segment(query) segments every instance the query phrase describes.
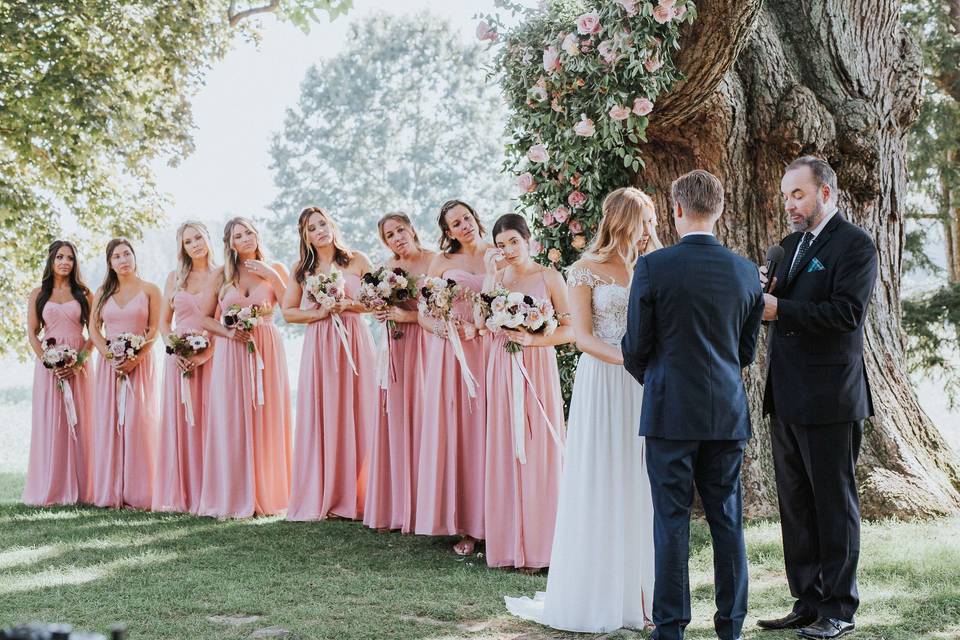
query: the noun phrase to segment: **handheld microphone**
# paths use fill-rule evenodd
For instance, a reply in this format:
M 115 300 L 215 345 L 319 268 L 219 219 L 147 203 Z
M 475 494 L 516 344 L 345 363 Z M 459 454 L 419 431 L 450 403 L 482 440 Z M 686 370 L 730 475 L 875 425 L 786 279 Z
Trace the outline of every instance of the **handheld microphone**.
M 783 247 L 779 245 L 773 245 L 768 250 L 766 254 L 767 284 L 765 288 L 766 293 L 770 291 L 773 280 L 773 276 L 780 261 L 784 259 L 785 253 Z

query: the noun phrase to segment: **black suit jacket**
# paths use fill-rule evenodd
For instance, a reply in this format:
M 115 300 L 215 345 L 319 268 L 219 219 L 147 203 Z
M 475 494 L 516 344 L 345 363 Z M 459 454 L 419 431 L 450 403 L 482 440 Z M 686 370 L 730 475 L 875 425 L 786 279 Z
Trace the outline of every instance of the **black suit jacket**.
M 782 421 L 795 424 L 824 424 L 861 420 L 873 414 L 872 400 L 863 359 L 863 328 L 869 301 L 876 281 L 878 264 L 876 247 L 868 234 L 842 217 L 838 211 L 812 244 L 800 263 L 798 272 L 792 281 L 786 282 L 790 264 L 803 235 L 799 232 L 788 235 L 781 243 L 786 256 L 776 270 L 777 284 L 773 293 L 778 299 L 778 318 L 769 325 L 769 363 L 764 399 L 764 412 L 777 415 Z
M 751 436 L 749 411 L 741 370 L 753 361 L 763 309 L 763 298 L 756 265 L 726 249 L 712 235 L 688 235 L 675 245 L 652 253 L 639 259 L 634 272 L 629 301 L 627 331 L 621 343 L 625 367 L 644 387 L 640 435 L 675 440 L 744 440 Z

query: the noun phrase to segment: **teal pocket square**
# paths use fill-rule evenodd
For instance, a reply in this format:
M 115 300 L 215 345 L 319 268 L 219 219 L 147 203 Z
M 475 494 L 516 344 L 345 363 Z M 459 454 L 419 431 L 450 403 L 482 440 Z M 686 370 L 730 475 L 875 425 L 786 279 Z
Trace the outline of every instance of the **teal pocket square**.
M 820 262 L 818 258 L 813 258 L 806 270 L 808 273 L 813 272 L 821 271 L 827 268 Z

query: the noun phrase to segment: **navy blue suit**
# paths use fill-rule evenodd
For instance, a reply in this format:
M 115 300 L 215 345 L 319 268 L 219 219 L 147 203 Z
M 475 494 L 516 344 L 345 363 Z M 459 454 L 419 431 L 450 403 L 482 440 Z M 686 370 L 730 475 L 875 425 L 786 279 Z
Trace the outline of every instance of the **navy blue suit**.
M 763 297 L 756 265 L 726 249 L 711 235 L 687 235 L 678 244 L 641 258 L 636 265 L 630 294 L 627 328 L 622 344 L 624 366 L 645 388 L 639 435 L 646 436 L 646 458 L 654 506 L 655 580 L 653 616 L 655 640 L 679 640 L 691 618 L 688 569 L 690 516 L 694 485 L 700 494 L 713 539 L 715 563 L 716 631 L 721 640 L 739 638 L 746 612 L 748 576 L 742 528 L 742 498 L 740 472 L 745 442 L 751 435 L 749 409 L 741 371 L 753 361 L 763 310 Z

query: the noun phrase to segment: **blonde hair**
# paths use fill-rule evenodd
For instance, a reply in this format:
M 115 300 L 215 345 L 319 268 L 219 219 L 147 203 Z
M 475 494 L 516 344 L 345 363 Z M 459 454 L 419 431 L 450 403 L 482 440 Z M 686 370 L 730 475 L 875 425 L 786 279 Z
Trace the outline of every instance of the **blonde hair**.
M 254 259 L 264 260 L 265 256 L 260 243 L 260 234 L 250 219 L 243 217 L 234 217 L 227 222 L 224 229 L 223 239 L 224 259 L 223 284 L 220 290 L 220 298 L 229 286 L 236 286 L 239 281 L 239 254 L 232 246 L 232 236 L 234 228 L 238 225 L 242 225 L 253 231 L 257 238 L 257 247 Z
M 184 289 L 189 275 L 193 268 L 192 259 L 184 247 L 183 238 L 187 229 L 192 228 L 199 232 L 207 246 L 207 271 L 211 272 L 215 269 L 213 248 L 208 229 L 202 222 L 194 221 L 185 221 L 176 229 L 176 235 L 178 250 L 178 261 L 176 275 L 175 292 Z
M 589 246 L 585 249 L 583 257 L 598 262 L 604 262 L 613 257 L 619 257 L 631 272 L 639 255 L 636 239 L 641 235 L 644 224 L 643 213 L 645 208 L 655 213 L 654 203 L 648 195 L 633 187 L 622 187 L 607 195 L 602 204 L 602 216 L 598 229 Z M 662 245 L 654 230 L 650 228 L 650 241 L 658 250 Z

